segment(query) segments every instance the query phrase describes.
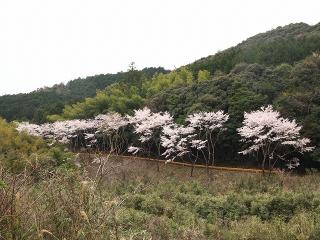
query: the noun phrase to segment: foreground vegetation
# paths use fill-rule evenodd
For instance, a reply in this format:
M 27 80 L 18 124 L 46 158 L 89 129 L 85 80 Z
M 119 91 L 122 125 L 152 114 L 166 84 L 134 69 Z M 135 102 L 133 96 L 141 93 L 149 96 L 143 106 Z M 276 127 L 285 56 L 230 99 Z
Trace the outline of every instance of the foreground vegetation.
M 189 170 L 183 167 L 162 165 L 159 173 L 153 163 L 114 159 L 108 159 L 108 170 L 101 183 L 97 184 L 94 177 L 95 168 L 88 161 L 89 157 L 83 157 L 81 169 L 75 171 L 57 170 L 50 173 L 43 171 L 40 179 L 35 180 L 32 176 L 6 174 L 2 171 L 1 200 L 0 235 L 5 239 L 320 239 L 320 195 L 319 190 L 320 174 L 311 174 L 302 177 L 281 173 L 269 176 L 263 176 L 259 174 L 210 172 L 209 177 L 204 170 L 196 169 L 194 177 L 189 178 Z M 3 212 L 6 206 L 11 210 Z

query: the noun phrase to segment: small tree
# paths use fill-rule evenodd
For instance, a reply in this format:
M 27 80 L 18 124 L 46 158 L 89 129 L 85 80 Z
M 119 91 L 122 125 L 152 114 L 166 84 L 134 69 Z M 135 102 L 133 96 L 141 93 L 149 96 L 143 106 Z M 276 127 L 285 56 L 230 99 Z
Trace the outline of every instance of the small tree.
M 210 72 L 206 70 L 199 70 L 197 78 L 198 83 L 199 82 L 206 81 L 210 79 Z
M 203 140 L 195 139 L 196 136 L 194 127 L 187 126 L 187 127 L 176 124 L 171 124 L 163 128 L 163 134 L 161 137 L 161 145 L 166 149 L 163 155 L 168 159 L 167 162 L 170 162 L 174 160 L 178 157 L 183 157 L 181 156 L 189 155 L 192 159 L 192 166 L 190 175 L 193 176 L 194 165 L 197 161 L 199 157 L 198 153 L 200 150 L 202 153 L 204 148 L 205 150 L 207 141 Z M 194 148 L 197 152 L 195 156 L 192 151 Z
M 192 114 L 187 117 L 186 121 L 189 122 L 189 126 L 195 129 L 197 134 L 197 139 L 202 141 L 201 145 L 203 145 L 203 141 L 206 141 L 207 157 L 201 147 L 201 151 L 206 162 L 207 167 L 211 161 L 211 165 L 214 165 L 215 161 L 215 147 L 220 135 L 225 129 L 223 126 L 229 119 L 229 115 L 224 113 L 223 111 L 218 111 L 216 112 L 201 112 Z
M 168 162 L 175 160 L 177 157 L 181 157 L 185 155 L 190 152 L 190 145 L 195 136 L 194 131 L 195 133 L 195 129 L 191 127 L 186 127 L 173 123 L 175 124 L 168 125 L 163 127 L 163 133 L 161 137 L 161 145 L 165 148 L 165 152 L 161 155 L 165 156 L 165 158 L 169 159 Z
M 239 153 L 245 155 L 252 153 L 256 153 L 258 157 L 261 156 L 262 160 L 262 168 L 264 172 L 266 162 L 271 170 L 278 160 L 285 161 L 289 168 L 293 168 L 299 165 L 299 160 L 297 157 L 293 157 L 293 153 L 297 152 L 302 153 L 312 151 L 313 147 L 308 146 L 311 141 L 307 138 L 302 138 L 300 133 L 301 127 L 296 124 L 295 120 L 291 120 L 281 117 L 279 112 L 274 110 L 272 106 L 260 107 L 260 110 L 259 110 L 244 114 L 243 127 L 238 128 L 238 132 L 242 138 L 242 141 L 248 145 L 248 148 Z
M 133 116 L 128 116 L 129 122 L 133 125 L 134 129 L 134 133 L 139 136 L 139 141 L 142 147 L 132 147 L 134 146 L 129 147 L 128 152 L 135 154 L 142 150 L 145 150 L 143 146 L 147 145 L 147 151 L 150 156 L 151 147 L 154 146 L 157 151 L 157 157 L 159 161 L 161 154 L 161 146 L 160 137 L 162 132 L 162 128 L 167 125 L 173 124 L 173 118 L 169 113 L 165 112 L 153 113 L 149 108 L 145 107 L 145 108 L 139 110 L 135 110 Z M 158 172 L 159 170 L 159 162 L 158 164 Z
M 118 155 L 119 154 L 120 154 L 123 149 L 124 143 L 125 145 L 124 132 L 125 128 L 128 124 L 128 120 L 120 114 L 116 112 L 109 112 L 109 113 L 102 115 L 100 115 L 96 116 L 93 122 L 97 131 L 96 133 L 99 133 L 103 135 L 103 144 L 107 144 L 109 149 L 110 153 Z

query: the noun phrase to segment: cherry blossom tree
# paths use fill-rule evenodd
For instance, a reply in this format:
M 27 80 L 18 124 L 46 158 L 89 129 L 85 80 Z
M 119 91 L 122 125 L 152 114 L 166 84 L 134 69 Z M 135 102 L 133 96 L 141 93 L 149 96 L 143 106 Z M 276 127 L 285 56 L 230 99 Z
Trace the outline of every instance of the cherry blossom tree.
M 194 166 L 197 161 L 199 157 L 198 152 L 200 151 L 202 152 L 206 148 L 207 140 L 203 140 L 195 139 L 197 135 L 195 133 L 196 129 L 192 127 L 188 126 L 184 126 L 176 124 L 171 124 L 163 128 L 163 133 L 161 137 L 161 144 L 166 151 L 162 154 L 168 159 L 167 162 L 170 162 L 174 160 L 179 157 L 182 157 L 188 155 L 192 160 L 192 166 L 190 175 L 193 176 Z M 192 154 L 195 149 L 198 154 Z
M 190 114 L 186 119 L 186 122 L 188 122 L 190 127 L 194 128 L 196 132 L 197 136 L 193 143 L 200 143 L 200 149 L 198 145 L 195 149 L 201 150 L 202 155 L 206 162 L 207 167 L 211 161 L 211 165 L 214 165 L 215 161 L 215 147 L 221 133 L 225 130 L 224 125 L 229 119 L 229 115 L 220 110 L 216 112 L 202 112 Z M 205 148 L 206 148 L 207 155 L 203 150 Z M 198 152 L 196 156 L 198 158 Z
M 125 145 L 125 140 L 123 135 L 124 135 L 125 128 L 128 124 L 129 123 L 126 117 L 121 116 L 121 114 L 115 112 L 111 112 L 103 115 L 99 115 L 95 118 L 97 129 L 96 134 L 100 134 L 99 133 L 103 135 L 103 142 L 104 146 L 107 143 L 109 147 L 110 152 L 114 154 L 114 153 L 119 154 L 123 148 L 123 145 Z
M 265 169 L 265 165 L 267 162 L 270 170 L 271 170 L 278 160 L 285 161 L 289 168 L 293 168 L 299 165 L 299 160 L 293 153 L 302 153 L 312 151 L 313 147 L 309 147 L 310 139 L 301 137 L 300 131 L 302 127 L 297 125 L 296 120 L 291 120 L 281 117 L 279 112 L 274 110 L 272 106 L 270 106 L 260 108 L 259 110 L 244 114 L 243 127 L 238 128 L 238 132 L 248 147 L 243 151 L 239 153 L 245 155 L 252 153 L 256 153 L 258 157 L 261 156 L 262 160 L 262 168 Z
M 20 132 L 24 131 L 31 135 L 38 136 L 58 142 L 65 144 L 69 143 L 71 139 L 77 137 L 77 133 L 81 131 L 85 131 L 91 127 L 88 121 L 84 120 L 69 120 L 65 121 L 59 121 L 52 123 L 48 123 L 40 125 L 32 124 L 25 122 L 18 124 L 17 129 Z
M 142 147 L 138 147 L 130 146 L 128 152 L 135 154 L 141 151 L 145 151 L 144 145 L 147 145 L 147 151 L 150 156 L 150 151 L 152 146 L 156 147 L 157 153 L 157 157 L 159 161 L 161 153 L 161 146 L 160 137 L 164 126 L 170 125 L 173 123 L 173 119 L 171 115 L 167 112 L 163 112 L 153 113 L 149 108 L 145 107 L 145 108 L 134 111 L 134 115 L 127 117 L 130 124 L 132 124 L 134 128 L 134 133 L 139 136 L 139 141 Z M 158 165 L 158 171 L 159 169 L 159 163 Z
M 181 157 L 185 155 L 190 152 L 190 144 L 194 138 L 195 134 L 194 135 L 195 129 L 192 127 L 187 127 L 173 123 L 175 124 L 168 125 L 163 127 L 163 133 L 161 136 L 161 143 L 162 147 L 166 150 L 161 154 L 167 158 L 169 162 L 174 160 L 178 157 Z
M 29 134 L 30 135 L 34 136 L 38 136 L 38 137 L 42 136 L 42 131 L 39 125 L 35 124 L 32 124 L 28 122 L 20 122 L 22 123 L 17 123 L 16 131 L 17 130 L 19 132 L 25 132 Z
M 205 156 L 205 150 L 207 147 L 207 140 L 194 139 L 192 140 L 191 141 L 191 148 L 195 150 L 196 152 L 196 154 L 192 154 L 193 159 L 191 160 L 192 164 L 191 173 L 191 178 L 193 175 L 194 167 L 200 156 L 199 157 L 199 152 L 203 155 L 201 156 Z M 208 164 L 206 164 L 207 168 L 207 174 L 208 172 Z
M 121 144 L 123 139 L 122 135 L 124 127 L 128 124 L 128 121 L 118 113 L 109 113 L 104 115 L 99 115 L 93 119 L 81 120 L 76 119 L 74 120 L 59 121 L 52 123 L 48 123 L 40 125 L 32 124 L 26 122 L 18 123 L 17 130 L 21 132 L 24 131 L 31 135 L 40 136 L 46 139 L 52 140 L 63 144 L 67 144 L 74 140 L 77 142 L 79 141 L 79 136 L 82 135 L 85 141 L 86 147 L 91 148 L 95 144 L 97 144 L 97 136 L 103 134 L 103 139 L 107 139 L 107 143 L 111 152 L 119 152 L 121 148 Z
M 32 124 L 24 122 L 25 123 L 18 123 L 17 128 L 18 132 L 26 132 L 32 135 L 39 136 L 51 141 L 66 144 L 79 141 L 79 135 L 83 139 L 87 148 L 92 148 L 98 144 L 98 138 L 102 136 L 103 140 L 103 146 L 108 145 L 109 154 L 106 156 L 96 151 L 93 163 L 98 165 L 96 175 L 97 184 L 99 184 L 104 176 L 108 173 L 108 166 L 107 162 L 109 161 L 111 154 L 119 154 L 123 146 L 124 139 L 123 136 L 124 129 L 128 122 L 126 118 L 121 116 L 119 113 L 111 113 L 113 112 L 103 115 L 99 115 L 93 119 L 81 120 L 75 120 L 59 121 L 52 123 L 48 123 L 40 125 Z

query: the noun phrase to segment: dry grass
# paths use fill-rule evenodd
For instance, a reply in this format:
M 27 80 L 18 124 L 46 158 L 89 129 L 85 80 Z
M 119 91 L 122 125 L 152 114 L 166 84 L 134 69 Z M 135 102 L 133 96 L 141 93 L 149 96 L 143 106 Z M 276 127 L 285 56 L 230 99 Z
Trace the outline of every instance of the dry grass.
M 144 179 L 149 179 L 152 183 L 165 182 L 173 178 L 178 183 L 183 183 L 192 181 L 196 181 L 207 186 L 218 182 L 227 183 L 225 184 L 216 186 L 217 190 L 221 188 L 221 192 L 226 191 L 236 186 L 250 182 L 255 183 L 269 181 L 279 184 L 284 191 L 298 191 L 302 190 L 313 191 L 320 191 L 320 174 L 317 172 L 309 172 L 304 175 L 300 175 L 293 173 L 278 170 L 274 171 L 270 175 L 267 171 L 263 176 L 262 172 L 228 171 L 224 171 L 213 169 L 209 169 L 209 173 L 206 168 L 195 168 L 192 178 L 190 175 L 191 168 L 190 166 L 170 164 L 165 164 L 164 161 L 159 165 L 159 170 L 156 162 L 145 159 L 138 159 L 116 156 L 114 156 L 107 159 L 107 163 L 108 173 L 104 177 L 105 182 L 111 182 L 132 181 Z M 86 172 L 86 175 L 93 176 L 96 174 L 97 165 L 91 164 L 92 160 L 97 156 L 85 154 L 81 156 L 81 163 Z
M 82 167 L 78 171 L 60 170 L 43 172 L 35 178 L 32 174 L 13 175 L 3 171 L 0 180 L 6 184 L 0 188 L 0 198 L 2 202 L 0 216 L 0 239 L 69 239 L 86 239 L 90 240 L 103 239 L 314 239 L 320 229 L 320 207 L 316 207 L 320 201 L 320 174 L 300 176 L 282 172 L 270 175 L 241 172 L 226 172 L 214 170 L 195 169 L 193 177 L 190 177 L 190 168 L 178 165 L 160 164 L 160 171 L 157 171 L 157 164 L 149 161 L 135 161 L 114 157 L 107 158 L 103 155 L 79 155 L 77 161 Z M 102 180 L 97 172 L 99 163 L 92 164 L 92 160 L 97 158 L 104 161 Z

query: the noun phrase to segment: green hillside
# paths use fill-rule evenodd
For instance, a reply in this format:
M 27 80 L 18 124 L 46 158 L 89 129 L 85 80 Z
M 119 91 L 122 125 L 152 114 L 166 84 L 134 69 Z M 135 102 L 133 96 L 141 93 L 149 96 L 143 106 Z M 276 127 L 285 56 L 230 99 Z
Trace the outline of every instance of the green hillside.
M 97 90 L 101 90 L 112 84 L 121 80 L 126 79 L 128 72 L 121 72 L 114 74 L 102 74 L 83 78 L 79 78 L 71 81 L 66 84 L 58 84 L 51 87 L 47 87 L 39 89 L 30 93 L 22 94 L 0 96 L 0 116 L 1 116 L 9 121 L 14 120 L 27 120 L 37 122 L 39 123 L 47 121 L 46 116 L 52 114 L 60 114 L 65 105 L 79 101 L 87 97 L 91 97 L 96 94 Z M 150 77 L 156 72 L 168 72 L 162 68 L 146 68 L 141 71 L 147 76 Z
M 320 56 L 315 54 L 293 65 L 283 64 L 273 67 L 269 67 L 255 63 L 251 64 L 242 63 L 235 66 L 229 74 L 223 74 L 217 75 L 207 81 L 178 88 L 169 89 L 159 93 L 148 100 L 148 106 L 155 111 L 168 111 L 182 121 L 190 113 L 202 110 L 207 111 L 222 109 L 230 114 L 230 120 L 228 124 L 228 139 L 224 140 L 223 151 L 216 151 L 221 154 L 220 159 L 227 159 L 238 160 L 239 156 L 237 153 L 239 150 L 236 146 L 239 138 L 235 128 L 240 127 L 243 117 L 243 112 L 248 112 L 259 108 L 259 106 L 270 104 L 274 105 L 281 113 L 288 117 L 297 119 L 304 127 L 303 129 L 306 136 L 310 137 L 315 145 L 319 144 L 320 140 L 320 124 L 319 120 L 320 114 Z M 317 151 L 315 151 L 314 160 L 318 160 Z
M 72 118 L 87 117 L 108 110 L 118 111 L 123 113 L 130 112 L 133 107 L 142 106 L 155 95 L 163 91 L 170 89 L 194 85 L 204 80 L 208 80 L 214 77 L 225 75 L 231 71 L 236 74 L 243 68 L 246 68 L 246 64 L 241 63 L 251 63 L 255 64 L 248 68 L 254 68 L 251 72 L 257 71 L 257 75 L 264 72 L 260 68 L 271 67 L 276 68 L 280 75 L 276 77 L 281 79 L 281 71 L 290 71 L 287 68 L 320 50 L 320 23 L 316 25 L 312 26 L 303 23 L 299 23 L 277 28 L 265 33 L 258 34 L 250 38 L 236 46 L 211 56 L 199 60 L 193 63 L 168 74 L 162 74 L 155 76 L 151 79 L 141 78 L 139 80 L 123 82 L 122 84 L 114 85 L 104 91 L 98 93 L 97 96 L 76 104 L 67 106 L 64 110 L 63 118 Z M 259 85 L 259 81 L 255 81 L 255 76 L 251 76 L 252 81 Z M 270 82 L 269 91 L 276 87 Z M 278 94 L 274 91 L 273 95 Z M 289 65 L 280 65 L 285 63 Z
M 227 73 L 237 64 L 242 62 L 253 63 L 257 63 L 270 66 L 285 63 L 293 64 L 293 63 L 302 59 L 320 49 L 320 23 L 312 26 L 304 23 L 296 23 L 274 29 L 265 33 L 261 33 L 249 38 L 236 46 L 199 60 L 187 66 L 195 73 L 205 69 L 211 72 L 212 74 L 217 71 L 222 71 Z

